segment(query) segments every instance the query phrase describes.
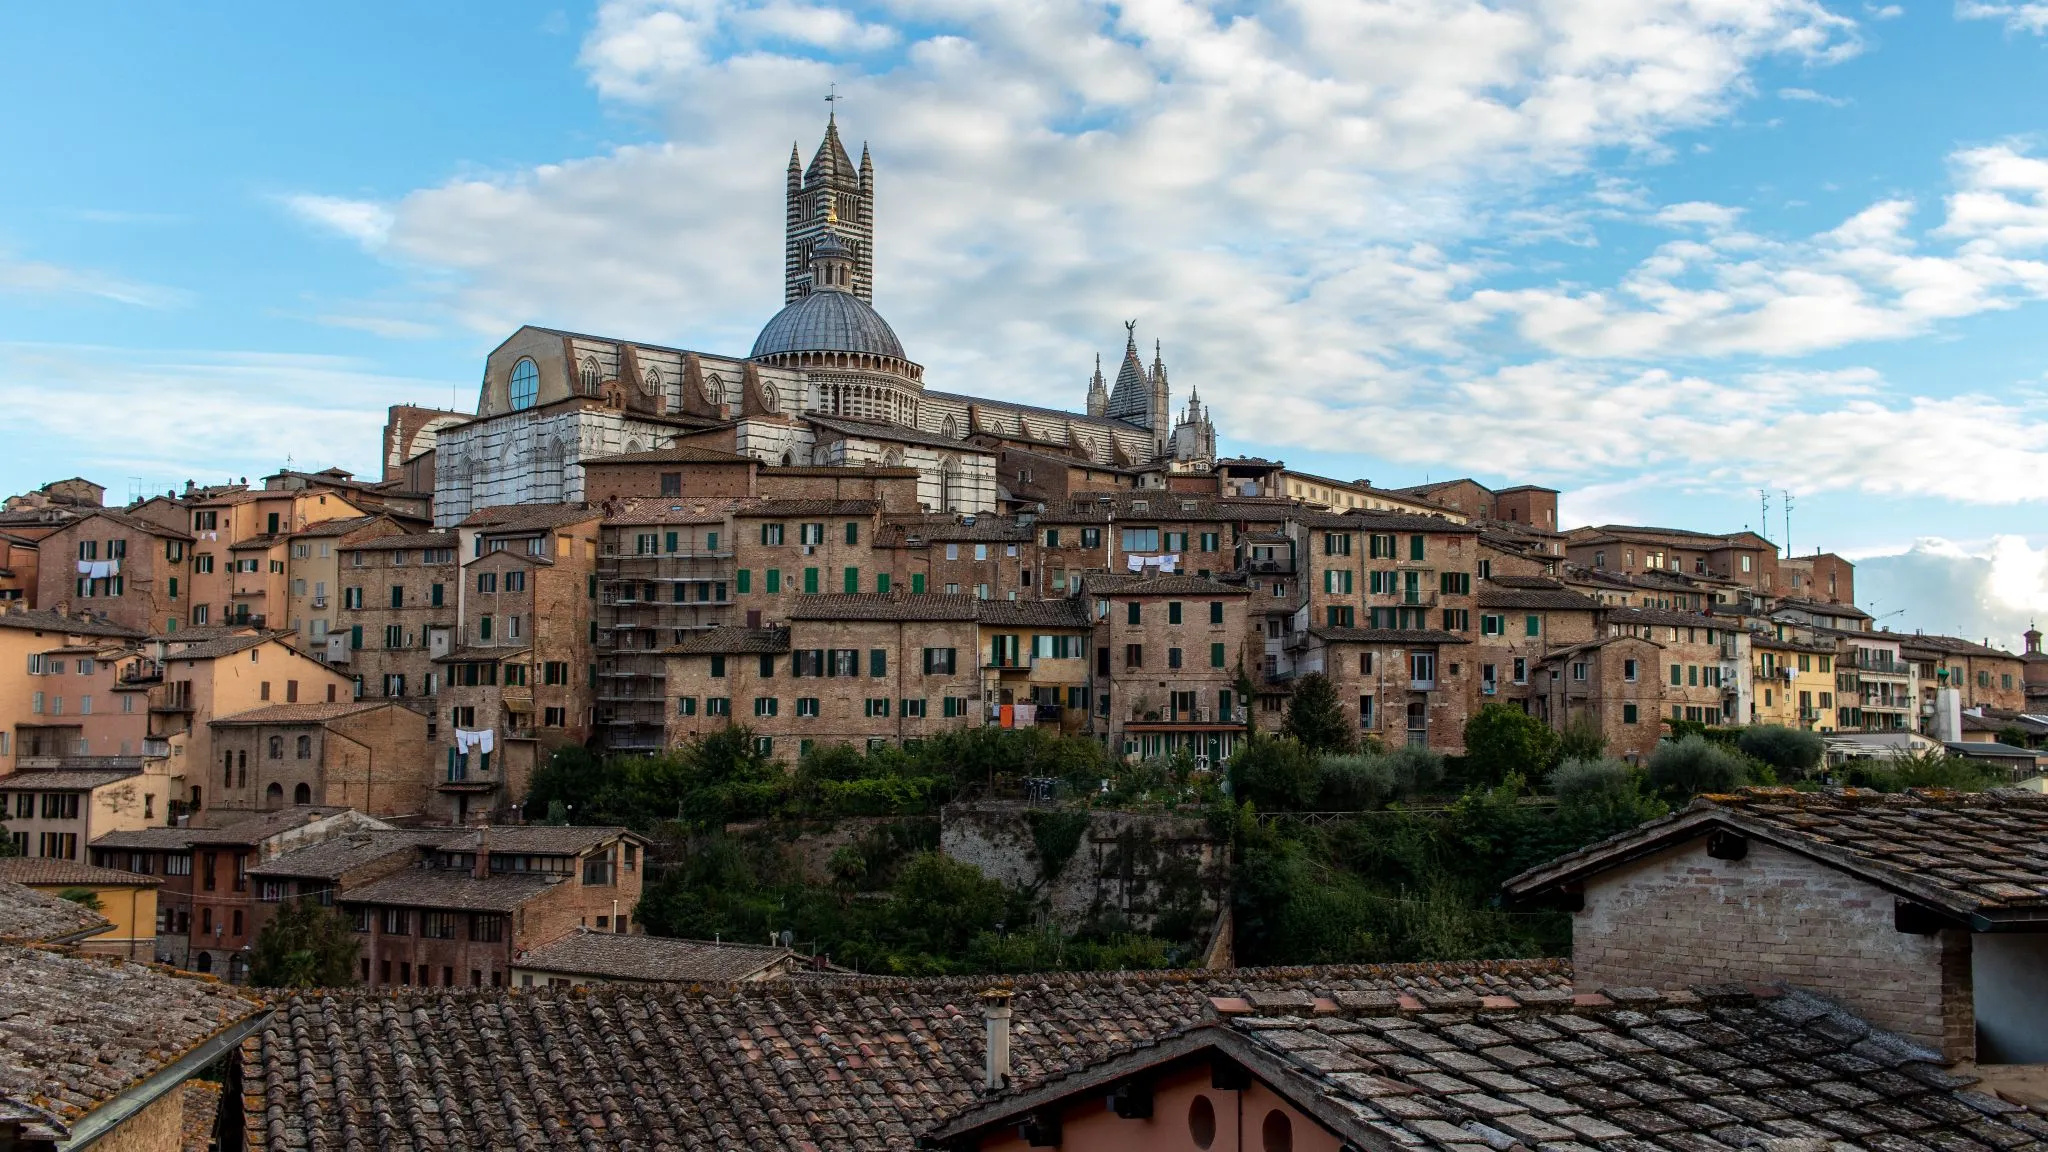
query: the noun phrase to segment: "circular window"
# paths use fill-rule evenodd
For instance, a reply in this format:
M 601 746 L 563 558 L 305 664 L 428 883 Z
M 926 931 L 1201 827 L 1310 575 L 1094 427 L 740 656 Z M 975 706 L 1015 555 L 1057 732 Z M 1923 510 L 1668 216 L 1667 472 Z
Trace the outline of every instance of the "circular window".
M 1262 1125 L 1262 1141 L 1264 1152 L 1292 1152 L 1292 1129 L 1290 1117 L 1276 1108 L 1267 1113 Z
M 1213 1104 L 1207 1096 L 1198 1094 L 1191 1100 L 1188 1116 L 1188 1125 L 1190 1137 L 1199 1149 L 1209 1149 L 1213 1143 L 1216 1133 L 1216 1114 Z
M 515 366 L 510 377 L 509 392 L 509 402 L 512 409 L 517 410 L 533 407 L 537 399 L 538 387 L 538 373 L 536 364 L 529 358 L 522 358 Z

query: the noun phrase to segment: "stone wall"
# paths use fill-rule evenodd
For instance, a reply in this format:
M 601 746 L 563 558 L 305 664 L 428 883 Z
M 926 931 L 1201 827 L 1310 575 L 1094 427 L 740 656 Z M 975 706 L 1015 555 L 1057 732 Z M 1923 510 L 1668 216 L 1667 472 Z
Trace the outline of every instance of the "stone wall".
M 1974 1048 L 1969 936 L 1960 930 L 1918 936 L 1894 927 L 1894 898 L 1883 890 L 1804 857 L 1752 840 L 1743 860 L 1712 859 L 1705 837 L 1602 874 L 1586 884 L 1584 909 L 1573 918 L 1575 985 L 1584 992 L 1609 987 L 1674 988 L 1721 982 L 1789 983 L 1837 999 L 1872 1025 L 1897 1032 L 1952 1059 L 1970 1059 Z
M 1150 932 L 1171 916 L 1207 930 L 1228 892 L 1227 845 L 1212 838 L 1202 818 L 1161 813 L 1036 808 L 1014 803 L 983 802 L 948 805 L 941 814 L 941 849 L 948 857 L 977 866 L 985 876 L 1038 894 L 1040 906 L 1053 923 L 1066 930 L 1093 924 Z M 1039 842 L 1061 840 L 1047 821 L 1086 819 L 1072 853 L 1048 878 Z

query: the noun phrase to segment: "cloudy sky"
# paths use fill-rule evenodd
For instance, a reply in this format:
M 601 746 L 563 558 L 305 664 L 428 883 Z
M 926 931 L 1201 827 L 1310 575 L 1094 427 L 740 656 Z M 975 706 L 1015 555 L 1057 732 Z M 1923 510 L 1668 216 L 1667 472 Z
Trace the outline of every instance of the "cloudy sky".
M 1457 475 L 1561 487 L 1565 519 L 1765 530 L 1801 553 L 1825 547 L 1863 560 L 1859 599 L 1893 625 L 2011 638 L 2048 600 L 2048 90 L 2048 5 L 2036 0 L 1876 3 L 1859 0 L 1298 0 L 1291 4 L 957 0 L 859 4 L 637 0 L 570 6 L 494 3 L 195 9 L 12 5 L 0 17 L 0 143 L 9 159 L 0 188 L 0 491 L 82 471 L 118 495 L 302 464 L 373 471 L 384 405 L 473 403 L 483 352 L 524 321 L 734 353 L 779 306 L 782 171 L 792 142 L 814 151 L 833 84 L 849 145 L 871 144 L 879 172 L 877 302 L 937 387 L 1079 407 L 1096 353 L 1115 358 L 1126 318 L 1164 344 L 1177 399 L 1198 387 L 1231 449 L 1389 485 Z

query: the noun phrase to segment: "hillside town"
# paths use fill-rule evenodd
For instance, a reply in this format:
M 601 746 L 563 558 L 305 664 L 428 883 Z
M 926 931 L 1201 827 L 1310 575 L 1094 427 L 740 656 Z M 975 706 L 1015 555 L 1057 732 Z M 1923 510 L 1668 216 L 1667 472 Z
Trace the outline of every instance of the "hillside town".
M 1133 321 L 1111 363 L 1073 372 L 1073 411 L 939 390 L 875 308 L 875 160 L 847 152 L 834 118 L 809 163 L 793 151 L 786 172 L 785 302 L 742 355 L 523 325 L 485 357 L 474 410 L 390 407 L 373 474 L 293 468 L 116 499 L 92 477 L 50 480 L 0 509 L 0 950 L 0 1149 L 387 1148 L 1177 1149 L 1917 1149 L 2048 1149 L 2048 659 L 2040 634 L 1975 638 L 1892 631 L 1857 604 L 1854 563 L 1724 524 L 1574 524 L 1559 489 L 1465 478 L 1391 487 L 1228 453 L 1195 384 L 1175 396 L 1159 339 L 1147 356 Z M 785 844 L 828 836 L 818 808 L 678 810 L 662 835 L 558 784 L 572 766 L 663 762 L 738 737 L 754 760 L 793 780 L 837 755 L 893 764 L 959 739 L 1052 739 L 1092 749 L 1101 784 L 1017 771 L 930 815 L 930 853 L 1042 900 L 1049 933 L 1116 912 L 1112 945 L 1194 924 L 1167 964 L 860 969 L 790 932 L 705 940 L 667 929 L 715 922 L 681 888 L 718 839 L 786 819 Z M 1571 813 L 1559 740 L 1633 781 L 1675 743 L 1754 729 L 1808 734 L 1800 772 L 1670 787 L 1547 852 L 1516 845 L 1466 913 L 1562 931 L 1559 953 L 1470 946 L 1456 958 L 1329 963 L 1323 944 L 1289 955 L 1248 891 L 1247 858 L 1286 859 L 1275 825 L 1336 823 L 1433 804 L 1421 783 L 1342 810 L 1312 789 L 1293 803 L 1239 765 L 1301 735 L 1311 693 L 1342 720 L 1325 751 L 1432 766 L 1493 763 L 1474 735 L 1511 722 L 1556 754 L 1470 783 L 1435 809 Z M 800 882 L 857 906 L 880 849 L 843 835 Z M 1989 787 L 1844 787 L 1861 765 L 1963 764 Z M 310 914 L 349 940 L 269 955 Z M 1026 931 L 996 907 L 974 947 L 1001 949 Z M 1080 813 L 1056 856 L 1055 813 Z

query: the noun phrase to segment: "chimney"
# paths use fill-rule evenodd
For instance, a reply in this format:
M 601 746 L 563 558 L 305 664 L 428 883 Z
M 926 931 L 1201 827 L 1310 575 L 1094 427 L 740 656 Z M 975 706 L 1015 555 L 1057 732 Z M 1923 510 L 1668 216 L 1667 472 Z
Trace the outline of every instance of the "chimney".
M 988 1092 L 999 1091 L 1007 1085 L 1010 1077 L 1010 1051 L 1011 991 L 1003 988 L 991 988 L 984 991 L 980 996 L 986 1028 L 985 1063 L 985 1086 Z

